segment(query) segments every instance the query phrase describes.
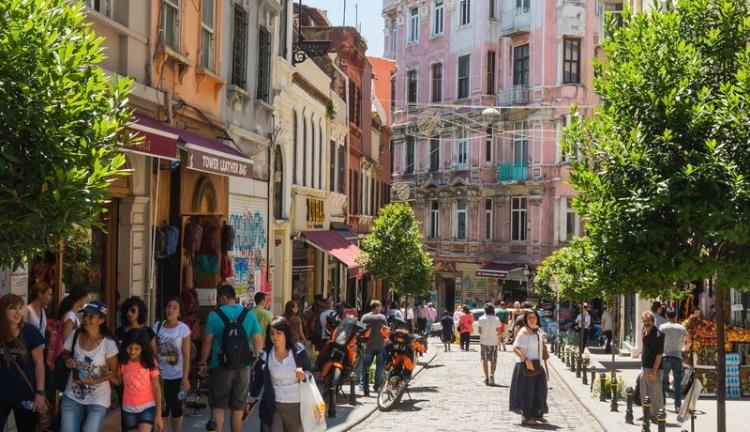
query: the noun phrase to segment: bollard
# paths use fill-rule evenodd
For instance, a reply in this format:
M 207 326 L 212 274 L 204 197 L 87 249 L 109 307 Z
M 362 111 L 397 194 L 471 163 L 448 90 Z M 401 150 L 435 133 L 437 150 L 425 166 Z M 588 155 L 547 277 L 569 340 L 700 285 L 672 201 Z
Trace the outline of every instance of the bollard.
M 576 371 L 576 378 L 581 378 L 581 374 L 582 364 L 583 360 L 581 354 L 578 354 L 577 356 Z
M 606 374 L 603 370 L 599 375 L 600 379 L 600 402 L 606 402 L 607 395 L 606 388 Z
M 666 422 L 667 416 L 666 411 L 662 408 L 657 411 L 657 424 L 658 432 L 666 432 Z
M 586 386 L 588 385 L 588 372 L 586 367 L 584 365 L 584 368 L 582 372 L 582 384 Z
M 571 354 L 570 350 L 567 350 L 565 353 L 565 364 L 567 368 L 570 368 L 571 366 Z
M 356 405 L 355 383 L 354 377 L 350 377 L 350 392 L 349 399 L 348 401 L 350 405 Z
M 593 392 L 593 386 L 594 388 L 596 374 L 596 370 L 594 366 L 592 366 L 590 370 L 591 375 L 590 384 L 590 392 Z
M 626 410 L 625 419 L 626 423 L 630 424 L 634 424 L 633 406 L 634 400 L 634 390 L 631 386 L 626 389 Z
M 618 412 L 618 394 L 617 387 L 618 383 L 616 378 L 617 377 L 613 375 L 611 382 L 612 399 L 611 404 L 610 411 L 613 412 Z
M 651 414 L 651 399 L 648 395 L 643 398 L 643 423 L 642 432 L 651 432 L 650 428 Z

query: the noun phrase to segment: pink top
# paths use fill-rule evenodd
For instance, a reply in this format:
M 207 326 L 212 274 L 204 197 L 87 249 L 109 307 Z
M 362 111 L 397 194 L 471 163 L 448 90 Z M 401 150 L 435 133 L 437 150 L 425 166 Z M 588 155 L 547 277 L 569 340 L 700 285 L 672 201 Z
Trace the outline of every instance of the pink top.
M 155 397 L 151 382 L 151 378 L 159 376 L 158 366 L 151 370 L 146 368 L 139 362 L 131 361 L 122 365 L 120 369 L 124 385 L 124 391 L 122 409 L 126 412 L 137 413 L 151 407 L 155 406 Z
M 459 333 L 471 333 L 473 329 L 474 318 L 472 313 L 463 313 L 459 320 Z

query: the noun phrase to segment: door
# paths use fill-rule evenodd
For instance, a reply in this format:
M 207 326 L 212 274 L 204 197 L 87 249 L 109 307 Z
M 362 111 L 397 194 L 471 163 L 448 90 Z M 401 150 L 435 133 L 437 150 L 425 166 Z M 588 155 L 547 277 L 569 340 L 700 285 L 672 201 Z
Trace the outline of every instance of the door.
M 443 279 L 445 288 L 444 293 L 444 303 L 445 307 L 449 312 L 453 312 L 456 306 L 455 299 L 455 279 Z

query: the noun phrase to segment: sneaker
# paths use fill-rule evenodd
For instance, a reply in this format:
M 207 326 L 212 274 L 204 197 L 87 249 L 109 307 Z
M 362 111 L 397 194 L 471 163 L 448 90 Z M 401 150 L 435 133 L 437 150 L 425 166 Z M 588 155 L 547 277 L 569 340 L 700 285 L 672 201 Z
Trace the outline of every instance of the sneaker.
M 490 376 L 489 380 L 489 384 L 491 385 L 495 385 L 495 381 L 494 376 Z

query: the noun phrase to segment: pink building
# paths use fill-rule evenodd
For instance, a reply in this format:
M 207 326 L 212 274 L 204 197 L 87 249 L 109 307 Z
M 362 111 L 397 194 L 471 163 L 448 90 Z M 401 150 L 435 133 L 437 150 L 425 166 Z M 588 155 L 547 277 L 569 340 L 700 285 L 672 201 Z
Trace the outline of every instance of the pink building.
M 565 181 L 571 155 L 563 154 L 560 143 L 563 128 L 569 121 L 569 107 L 575 103 L 585 115 L 599 102 L 591 87 L 593 73 L 592 60 L 598 55 L 603 9 L 598 1 L 566 0 L 382 0 L 385 23 L 385 56 L 395 60 L 398 66 L 392 82 L 393 200 L 410 202 L 422 224 L 425 244 L 436 264 L 434 301 L 450 309 L 457 303 L 480 304 L 497 298 L 524 299 L 536 266 L 556 248 L 563 245 L 581 230 L 580 220 L 570 206 L 571 189 Z

